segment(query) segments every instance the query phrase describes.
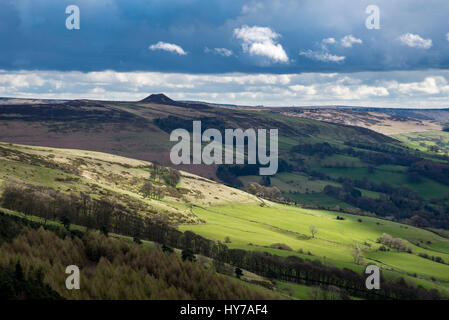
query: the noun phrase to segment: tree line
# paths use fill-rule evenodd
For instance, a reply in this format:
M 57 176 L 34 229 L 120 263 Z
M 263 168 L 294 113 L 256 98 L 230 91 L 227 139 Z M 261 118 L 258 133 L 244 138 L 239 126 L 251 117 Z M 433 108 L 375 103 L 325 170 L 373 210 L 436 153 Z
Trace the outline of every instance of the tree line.
M 263 252 L 253 252 L 236 249 L 229 249 L 225 244 L 207 239 L 189 231 L 182 232 L 171 226 L 146 216 L 139 215 L 128 211 L 123 207 L 107 199 L 90 199 L 86 196 L 66 195 L 56 191 L 50 192 L 42 192 L 42 187 L 18 185 L 9 183 L 4 187 L 5 191 L 2 198 L 2 205 L 6 208 L 48 219 L 48 214 L 44 208 L 50 209 L 50 219 L 65 221 L 65 217 L 71 220 L 64 224 L 74 223 L 100 230 L 106 235 L 110 232 L 126 235 L 139 239 L 144 239 L 160 243 L 168 247 L 188 249 L 194 253 L 204 255 L 222 263 L 227 263 L 269 278 L 282 280 L 310 285 L 337 286 L 351 295 L 368 299 L 436 299 L 442 297 L 437 290 L 428 290 L 408 284 L 404 280 L 392 281 L 384 281 L 380 291 L 373 292 L 365 289 L 365 276 L 348 269 L 340 269 L 322 264 L 319 260 L 311 261 L 292 256 L 286 258 L 273 255 Z
M 424 227 L 449 228 L 449 208 L 446 206 L 440 207 L 426 203 L 421 197 L 409 189 L 404 187 L 399 188 L 393 187 L 385 183 L 378 185 L 362 180 L 355 181 L 345 178 L 342 187 L 326 185 L 323 190 L 326 195 L 350 204 L 367 212 L 375 213 L 379 217 L 394 217 L 396 220 L 419 227 Z M 376 199 L 362 195 L 362 193 L 356 188 L 361 188 L 383 193 Z

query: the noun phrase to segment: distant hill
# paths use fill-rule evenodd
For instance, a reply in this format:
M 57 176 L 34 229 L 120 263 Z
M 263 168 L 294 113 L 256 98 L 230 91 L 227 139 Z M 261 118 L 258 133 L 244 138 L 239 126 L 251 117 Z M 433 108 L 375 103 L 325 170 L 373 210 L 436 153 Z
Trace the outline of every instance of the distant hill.
M 302 108 L 278 108 L 271 111 L 274 112 L 279 112 L 286 115 L 324 121 L 333 123 L 363 127 L 387 135 L 401 134 L 415 132 L 438 131 L 443 129 L 442 125 L 436 119 L 443 120 L 446 110 L 422 110 L 420 115 L 418 111 L 408 110 L 401 112 L 394 112 L 387 108 L 384 113 L 382 109 L 354 109 L 346 108 L 342 109 L 334 108 L 327 109 L 323 108 L 310 109 Z M 415 115 L 418 117 L 409 117 Z M 446 115 L 449 116 L 449 111 Z
M 281 136 L 306 138 L 312 135 L 322 140 L 333 141 L 338 137 L 339 143 L 357 137 L 357 141 L 374 142 L 393 141 L 380 134 L 361 128 L 327 124 L 317 121 L 278 115 L 268 111 L 264 112 L 216 107 L 196 103 L 175 101 L 163 94 L 153 94 L 138 102 L 120 102 L 85 100 L 75 100 L 61 103 L 41 104 L 10 104 L 0 105 L 0 141 L 54 147 L 85 149 L 112 153 L 149 161 L 157 161 L 163 164 L 170 165 L 169 153 L 170 149 L 169 132 L 175 128 L 180 127 L 192 130 L 192 120 L 201 120 L 204 128 L 208 127 L 221 129 L 228 128 L 278 128 Z M 202 175 L 208 178 L 215 178 L 216 166 L 193 165 L 180 167 L 185 170 Z M 334 132 L 339 132 L 337 136 Z
M 158 94 L 152 94 L 149 96 L 138 102 L 141 103 L 146 103 L 162 105 L 167 105 L 181 107 L 186 108 L 199 109 L 203 109 L 208 108 L 208 105 L 204 103 L 192 102 L 175 101 L 165 95 L 165 94 L 160 93 Z
M 140 102 L 149 103 L 153 103 L 171 105 L 176 105 L 176 102 L 165 95 L 163 94 L 151 94 L 151 95 L 141 100 Z
M 55 104 L 59 103 L 63 103 L 69 101 L 69 100 L 49 99 L 36 99 L 20 98 L 16 98 L 0 97 L 0 105 L 3 104 L 7 105 L 7 104 L 11 105 L 16 104 L 50 104 L 55 103 Z
M 374 112 L 387 114 L 397 116 L 412 118 L 424 120 L 432 120 L 440 122 L 449 122 L 449 108 L 441 109 L 422 109 L 400 108 L 352 108 L 352 110 L 367 112 Z

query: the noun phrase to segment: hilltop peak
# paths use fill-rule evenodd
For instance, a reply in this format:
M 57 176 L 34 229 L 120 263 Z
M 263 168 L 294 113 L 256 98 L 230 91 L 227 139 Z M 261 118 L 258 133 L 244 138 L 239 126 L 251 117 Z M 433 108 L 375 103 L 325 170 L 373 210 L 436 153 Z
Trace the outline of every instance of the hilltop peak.
M 160 93 L 158 94 L 152 94 L 149 96 L 140 101 L 141 102 L 148 102 L 162 104 L 172 104 L 176 102 L 165 95 L 165 94 Z

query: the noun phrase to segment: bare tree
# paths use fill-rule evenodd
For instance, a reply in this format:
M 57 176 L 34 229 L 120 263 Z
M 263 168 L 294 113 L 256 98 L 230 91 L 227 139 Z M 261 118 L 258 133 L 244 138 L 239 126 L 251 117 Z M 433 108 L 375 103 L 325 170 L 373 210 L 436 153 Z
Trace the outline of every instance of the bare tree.
M 318 230 L 316 226 L 312 225 L 309 226 L 309 228 L 313 239 L 318 232 Z
M 361 265 L 365 262 L 364 261 L 362 254 L 362 251 L 359 246 L 357 242 L 355 247 L 352 253 L 353 260 L 355 264 Z

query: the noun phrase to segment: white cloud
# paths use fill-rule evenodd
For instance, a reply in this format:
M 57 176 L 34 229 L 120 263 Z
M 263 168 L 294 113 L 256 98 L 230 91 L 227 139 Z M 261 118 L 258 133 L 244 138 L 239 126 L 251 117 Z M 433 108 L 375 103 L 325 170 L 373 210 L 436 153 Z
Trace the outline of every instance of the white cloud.
M 417 48 L 426 49 L 426 50 L 431 48 L 433 44 L 431 39 L 425 39 L 420 36 L 416 34 L 408 33 L 407 33 L 400 36 L 399 39 L 402 44 L 410 47 Z
M 386 87 L 374 86 L 363 85 L 357 86 L 349 86 L 336 85 L 327 87 L 327 91 L 329 94 L 334 96 L 334 98 L 346 100 L 358 100 L 366 98 L 381 97 L 389 96 L 389 92 Z
M 443 93 L 449 93 L 449 85 L 447 85 L 447 80 L 443 77 L 426 77 L 423 81 L 397 84 L 396 89 L 401 93 L 414 95 L 413 94 L 419 93 L 423 94 L 432 95 Z
M 300 53 L 298 54 L 306 57 L 310 59 L 326 62 L 340 62 L 344 61 L 346 57 L 344 56 L 339 56 L 331 54 L 328 52 L 323 52 L 308 50 L 304 51 L 298 52 Z
M 449 31 L 446 35 L 446 38 L 449 42 Z
M 355 37 L 351 34 L 345 36 L 338 41 L 334 38 L 333 37 L 322 39 L 321 44 L 321 48 L 326 51 L 328 50 L 328 45 L 335 45 L 338 43 L 343 47 L 347 48 L 351 48 L 354 44 L 361 44 L 364 42 L 360 39 Z
M 243 5 L 241 12 L 243 14 L 253 14 L 259 11 L 264 9 L 264 4 L 259 2 L 255 3 L 253 3 L 249 5 Z
M 205 47 L 204 52 L 208 53 L 212 52 L 223 56 L 225 57 L 229 57 L 233 55 L 233 51 L 226 48 L 218 48 L 210 49 L 207 47 Z
M 283 74 L 250 74 L 236 73 L 214 74 L 188 74 L 180 73 L 103 71 L 84 73 L 80 72 L 40 71 L 12 71 L 0 70 L 0 95 L 14 97 L 70 99 L 89 99 L 135 101 L 142 99 L 151 93 L 163 92 L 173 99 L 210 101 L 210 102 L 252 105 L 351 105 L 389 107 L 449 107 L 449 70 L 410 71 L 341 73 L 324 74 L 319 73 Z
M 330 38 L 323 39 L 322 42 L 325 44 L 335 44 L 336 42 L 335 38 L 330 37 Z
M 347 48 L 351 48 L 353 45 L 354 44 L 362 44 L 362 40 L 354 37 L 353 35 L 347 35 L 341 39 L 340 42 L 343 47 Z
M 316 60 L 324 62 L 332 62 L 336 63 L 343 62 L 346 58 L 345 56 L 341 56 L 330 53 L 328 46 L 340 44 L 343 47 L 347 48 L 351 48 L 355 44 L 361 44 L 362 40 L 354 37 L 353 35 L 346 35 L 338 41 L 332 37 L 322 39 L 320 43 L 321 51 L 317 51 L 309 50 L 300 51 L 299 54 L 306 57 L 310 59 Z
M 178 45 L 159 41 L 158 43 L 154 44 L 149 47 L 149 50 L 155 51 L 156 50 L 161 50 L 176 53 L 180 55 L 184 55 L 188 54 L 183 50 L 183 48 Z
M 329 37 L 331 38 L 328 38 L 322 39 L 320 46 L 323 51 L 327 52 L 329 51 L 328 48 L 329 45 L 335 45 L 337 42 L 335 38 Z
M 11 91 L 35 87 L 41 87 L 48 83 L 47 82 L 44 77 L 37 74 L 29 73 L 23 73 L 9 74 L 3 71 L 0 77 L 0 84 L 11 88 Z
M 290 90 L 291 90 L 296 93 L 299 93 L 307 95 L 313 95 L 317 93 L 317 92 L 314 86 L 310 86 L 300 85 L 299 84 L 295 85 L 289 86 Z
M 229 57 L 229 56 L 233 55 L 233 52 L 230 50 L 226 48 L 214 48 L 214 51 L 219 54 L 223 56 Z
M 280 35 L 269 28 L 256 26 L 250 27 L 245 25 L 240 28 L 234 29 L 234 36 L 238 39 L 242 41 L 242 45 L 243 51 L 248 53 L 251 55 L 264 56 L 275 62 L 281 62 L 285 63 L 289 61 L 289 59 L 281 44 L 276 43 L 276 39 L 280 37 Z

